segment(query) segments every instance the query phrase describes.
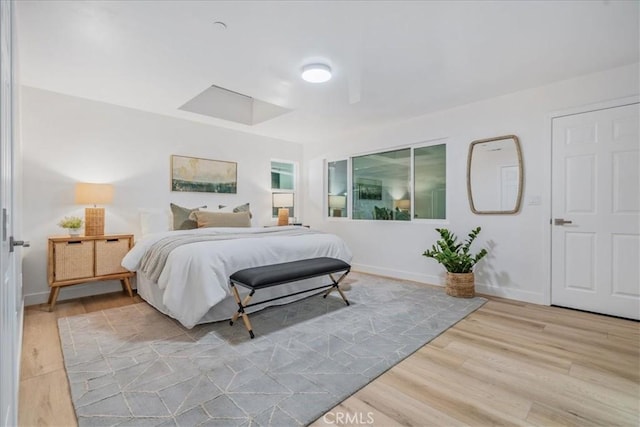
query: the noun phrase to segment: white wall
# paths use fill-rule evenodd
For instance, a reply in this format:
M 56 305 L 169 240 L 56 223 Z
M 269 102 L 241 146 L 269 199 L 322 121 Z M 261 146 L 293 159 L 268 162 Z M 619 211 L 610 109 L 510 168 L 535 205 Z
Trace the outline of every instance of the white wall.
M 74 205 L 74 186 L 76 182 L 108 182 L 114 185 L 114 202 L 106 207 L 106 233 L 133 233 L 140 236 L 139 208 L 169 208 L 170 201 L 189 208 L 205 204 L 214 209 L 219 204 L 233 205 L 250 202 L 254 216 L 253 226 L 271 224 L 270 162 L 271 158 L 301 162 L 302 146 L 296 144 L 88 100 L 22 86 L 21 100 L 23 179 L 23 239 L 31 241 L 31 248 L 26 250 L 23 262 L 25 305 L 46 302 L 49 290 L 47 282 L 47 236 L 65 234 L 56 224 L 62 217 L 70 215 L 84 216 L 84 206 Z M 175 154 L 238 162 L 238 191 L 237 195 L 170 192 L 170 154 Z M 59 300 L 121 289 L 118 282 L 100 282 L 64 288 L 60 293 Z
M 303 184 L 307 190 L 304 220 L 313 226 L 342 236 L 354 252 L 354 269 L 430 283 L 443 283 L 444 269 L 434 261 L 420 255 L 438 238 L 434 228 L 446 226 L 464 237 L 474 226 L 483 226 L 476 248 L 486 246 L 491 255 L 476 268 L 476 283 L 479 291 L 520 300 L 549 304 L 550 262 L 551 163 L 550 118 L 552 112 L 635 95 L 639 93 L 639 73 L 638 64 L 610 70 L 418 117 L 392 126 L 355 133 L 348 138 L 328 142 L 322 146 L 305 146 Z M 415 223 L 329 219 L 324 218 L 323 197 L 323 161 L 327 158 L 334 160 L 340 157 L 421 142 L 447 136 L 447 162 L 448 218 L 447 222 Z M 475 215 L 470 211 L 466 191 L 466 163 L 468 146 L 474 140 L 515 133 L 522 143 L 524 167 L 524 196 L 522 209 L 518 215 Z M 531 204 L 536 198 L 540 198 L 541 204 Z
M 354 269 L 431 283 L 442 283 L 445 270 L 435 262 L 420 255 L 436 240 L 435 226 L 446 226 L 463 235 L 479 224 L 483 229 L 477 246 L 486 245 L 492 254 L 476 270 L 478 291 L 539 303 L 549 303 L 550 163 L 550 116 L 553 112 L 639 94 L 639 72 L 636 64 L 426 115 L 387 127 L 355 133 L 348 138 L 303 147 L 294 144 L 26 87 L 22 88 L 21 98 L 23 167 L 24 239 L 31 241 L 32 247 L 26 251 L 23 264 L 25 304 L 45 302 L 49 293 L 46 278 L 46 237 L 64 232 L 55 223 L 65 215 L 83 215 L 83 207 L 73 204 L 73 186 L 77 181 L 112 182 L 115 187 L 114 203 L 107 206 L 106 233 L 139 233 L 138 208 L 167 207 L 170 201 L 186 206 L 251 203 L 256 226 L 272 223 L 270 215 L 270 158 L 302 162 L 303 183 L 300 194 L 306 224 L 343 236 L 354 252 Z M 448 220 L 444 222 L 357 221 L 325 218 L 324 160 L 415 143 L 445 137 L 448 145 Z M 522 143 L 525 174 L 524 198 L 521 213 L 509 216 L 474 215 L 470 212 L 466 194 L 466 157 L 469 143 L 473 140 L 514 133 Z M 171 153 L 238 162 L 238 194 L 172 193 L 169 189 L 169 157 Z M 76 286 L 62 290 L 60 299 L 121 289 L 118 283 L 109 282 Z M 542 201 L 538 206 L 528 203 L 538 197 Z

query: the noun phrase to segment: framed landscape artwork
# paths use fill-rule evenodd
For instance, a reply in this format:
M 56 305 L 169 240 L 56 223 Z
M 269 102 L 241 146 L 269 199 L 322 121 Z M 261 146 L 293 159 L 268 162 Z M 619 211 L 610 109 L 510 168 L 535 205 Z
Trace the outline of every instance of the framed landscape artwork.
M 362 178 L 356 181 L 357 189 L 357 197 L 361 200 L 382 200 L 382 181 Z
M 235 194 L 237 191 L 237 163 L 175 155 L 171 155 L 171 191 L 192 192 L 229 193 Z

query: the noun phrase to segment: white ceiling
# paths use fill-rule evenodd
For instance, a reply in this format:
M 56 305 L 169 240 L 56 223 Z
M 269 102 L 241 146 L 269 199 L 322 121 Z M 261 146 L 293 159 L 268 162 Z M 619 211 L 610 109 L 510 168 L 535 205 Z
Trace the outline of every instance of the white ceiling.
M 639 1 L 471 1 L 356 2 L 284 1 L 22 1 L 17 2 L 18 46 L 21 84 L 296 142 L 311 142 L 340 137 L 360 129 L 384 125 L 419 115 L 584 74 L 633 63 L 639 60 Z M 215 119 L 177 109 L 212 84 L 294 111 L 253 126 Z M 334 70 L 334 78 L 325 84 L 308 84 L 300 79 L 300 68 L 308 62 L 326 61 Z M 213 24 L 215 20 L 227 23 L 226 31 Z

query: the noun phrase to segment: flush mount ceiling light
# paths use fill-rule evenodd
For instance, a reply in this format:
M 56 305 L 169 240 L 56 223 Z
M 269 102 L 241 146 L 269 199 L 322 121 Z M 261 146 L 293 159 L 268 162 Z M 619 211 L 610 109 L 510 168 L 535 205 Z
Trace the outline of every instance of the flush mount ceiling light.
M 310 64 L 303 67 L 302 72 L 302 77 L 305 81 L 313 83 L 322 83 L 330 80 L 332 76 L 331 72 L 331 68 L 327 65 L 323 64 Z

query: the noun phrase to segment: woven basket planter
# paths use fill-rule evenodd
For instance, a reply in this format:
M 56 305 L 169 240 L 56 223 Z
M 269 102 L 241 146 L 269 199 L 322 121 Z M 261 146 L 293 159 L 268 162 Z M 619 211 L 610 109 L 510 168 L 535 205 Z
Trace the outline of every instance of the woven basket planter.
M 446 291 L 447 295 L 454 296 L 454 297 L 471 298 L 475 296 L 474 273 L 453 273 L 447 272 Z

